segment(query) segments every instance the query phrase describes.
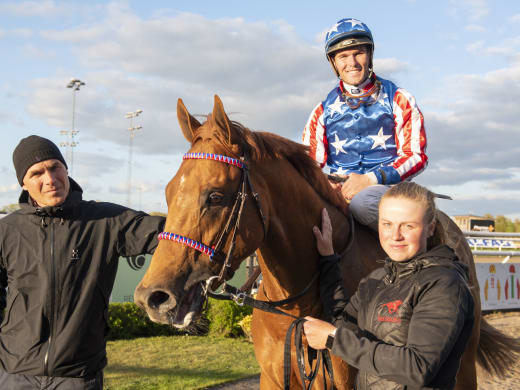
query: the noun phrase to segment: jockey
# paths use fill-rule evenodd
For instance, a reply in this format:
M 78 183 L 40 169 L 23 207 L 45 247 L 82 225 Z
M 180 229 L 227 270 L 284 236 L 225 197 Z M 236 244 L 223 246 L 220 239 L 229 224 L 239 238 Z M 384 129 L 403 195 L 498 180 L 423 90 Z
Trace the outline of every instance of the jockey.
M 351 18 L 338 21 L 326 34 L 325 43 L 326 56 L 339 80 L 338 85 L 314 108 L 303 131 L 303 144 L 310 146 L 310 154 L 323 168 L 326 164 L 333 175 L 349 178 L 342 184 L 331 182 L 332 186 L 339 189 L 350 204 L 350 210 L 358 221 L 377 230 L 379 200 L 389 186 L 410 179 L 421 172 L 427 166 L 426 139 L 423 116 L 411 94 L 390 81 L 376 76 L 373 71 L 374 40 L 366 24 Z

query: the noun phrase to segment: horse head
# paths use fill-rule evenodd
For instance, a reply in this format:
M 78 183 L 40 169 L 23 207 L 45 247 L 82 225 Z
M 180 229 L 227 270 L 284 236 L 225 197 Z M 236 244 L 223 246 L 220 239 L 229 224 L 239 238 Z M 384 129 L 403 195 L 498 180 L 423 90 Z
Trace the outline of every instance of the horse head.
M 252 179 L 248 177 L 247 169 L 249 149 L 239 126 L 229 120 L 219 97 L 215 95 L 213 111 L 202 124 L 188 112 L 181 99 L 177 100 L 177 114 L 181 130 L 191 146 L 177 172 L 165 188 L 168 210 L 165 228 L 146 274 L 135 290 L 135 302 L 144 309 L 152 320 L 182 328 L 188 326 L 201 312 L 204 300 L 204 281 L 217 274 L 224 278 L 230 275 L 238 268 L 241 261 L 255 251 L 265 234 L 267 224 L 259 210 L 259 204 L 251 201 L 241 201 L 252 194 Z

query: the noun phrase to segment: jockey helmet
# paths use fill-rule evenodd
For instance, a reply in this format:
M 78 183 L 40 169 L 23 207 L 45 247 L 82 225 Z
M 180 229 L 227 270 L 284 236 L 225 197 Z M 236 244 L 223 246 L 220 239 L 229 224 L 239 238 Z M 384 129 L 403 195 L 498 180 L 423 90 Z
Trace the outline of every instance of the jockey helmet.
M 374 47 L 374 43 L 371 31 L 366 24 L 356 19 L 350 18 L 346 18 L 338 21 L 327 33 L 325 39 L 325 50 L 327 59 L 328 59 L 337 75 L 338 73 L 334 66 L 332 59 L 334 53 L 340 50 L 356 46 L 365 45 L 369 46 L 370 52 L 370 68 L 372 68 L 372 58 Z

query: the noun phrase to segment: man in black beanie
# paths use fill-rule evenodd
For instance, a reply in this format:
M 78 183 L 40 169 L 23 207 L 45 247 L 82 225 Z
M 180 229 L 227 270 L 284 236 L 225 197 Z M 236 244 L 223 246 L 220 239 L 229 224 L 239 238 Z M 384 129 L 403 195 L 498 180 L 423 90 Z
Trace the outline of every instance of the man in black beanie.
M 118 257 L 153 252 L 157 245 L 157 234 L 163 230 L 164 218 L 152 216 L 110 203 L 82 200 L 82 188 L 68 175 L 66 163 L 57 146 L 50 140 L 33 135 L 21 140 L 12 156 L 18 180 L 23 190 L 19 199 L 20 209 L 0 219 L 0 314 L 5 307 L 5 317 L 0 326 L 0 389 L 103 390 L 103 369 L 107 363 L 106 342 L 109 299 L 116 274 Z
M 51 141 L 45 138 L 34 135 L 29 136 L 29 137 L 22 139 L 13 152 L 13 161 L 19 183 L 28 192 L 32 199 L 32 201 L 41 206 L 56 206 L 62 204 L 65 200 L 68 194 L 70 187 L 68 178 L 67 165 L 58 147 Z

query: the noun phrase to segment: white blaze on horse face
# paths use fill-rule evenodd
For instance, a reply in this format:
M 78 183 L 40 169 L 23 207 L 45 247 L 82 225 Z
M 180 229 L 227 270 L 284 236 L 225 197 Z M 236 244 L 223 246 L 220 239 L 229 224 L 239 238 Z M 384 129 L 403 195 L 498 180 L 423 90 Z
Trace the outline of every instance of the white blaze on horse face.
M 182 191 L 184 183 L 185 183 L 185 178 L 184 174 L 183 174 L 180 179 L 179 186 L 179 190 Z

